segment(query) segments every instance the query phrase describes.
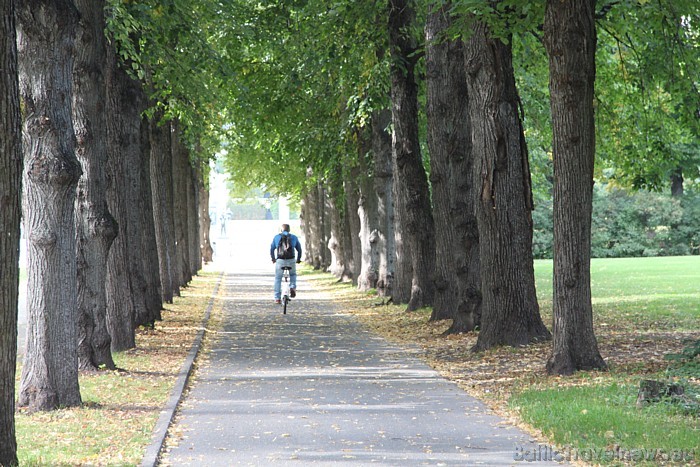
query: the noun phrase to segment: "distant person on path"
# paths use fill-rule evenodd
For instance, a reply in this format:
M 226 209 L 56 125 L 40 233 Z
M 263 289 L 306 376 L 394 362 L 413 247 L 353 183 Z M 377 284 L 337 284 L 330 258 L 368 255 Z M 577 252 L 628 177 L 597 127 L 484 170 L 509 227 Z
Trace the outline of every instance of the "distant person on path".
M 226 234 L 226 218 L 225 214 L 222 214 L 220 217 L 220 234 L 223 236 L 227 235 Z
M 277 303 L 281 303 L 281 282 L 283 274 L 283 267 L 290 267 L 290 295 L 292 298 L 296 296 L 296 264 L 301 262 L 302 249 L 301 244 L 296 236 L 290 233 L 290 228 L 289 224 L 282 224 L 281 229 L 281 233 L 276 235 L 273 240 L 270 247 L 270 254 L 272 262 L 275 266 L 274 298 Z

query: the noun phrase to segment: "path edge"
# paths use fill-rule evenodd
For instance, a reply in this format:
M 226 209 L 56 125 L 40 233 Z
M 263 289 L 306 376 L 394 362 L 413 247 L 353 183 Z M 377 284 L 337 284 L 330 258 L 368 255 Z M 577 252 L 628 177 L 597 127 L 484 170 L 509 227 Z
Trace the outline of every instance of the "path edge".
M 208 303 L 201 324 L 194 341 L 180 370 L 174 387 L 166 404 L 162 410 L 158 419 L 153 429 L 151 443 L 146 449 L 140 465 L 142 467 L 155 467 L 158 463 L 161 453 L 168 431 L 178 407 L 183 397 L 183 394 L 194 368 L 194 364 L 200 352 L 203 339 L 209 319 L 221 285 L 226 272 L 221 271 L 214 289 Z

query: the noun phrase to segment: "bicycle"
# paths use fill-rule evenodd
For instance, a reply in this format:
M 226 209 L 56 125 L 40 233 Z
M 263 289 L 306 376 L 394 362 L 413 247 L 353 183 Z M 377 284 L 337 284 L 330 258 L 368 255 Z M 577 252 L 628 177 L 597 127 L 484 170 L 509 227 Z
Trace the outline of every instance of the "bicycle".
M 282 266 L 283 273 L 281 293 L 281 300 L 283 307 L 283 314 L 287 314 L 287 304 L 291 301 L 290 290 L 290 282 L 289 284 L 290 277 L 290 273 L 291 267 L 287 266 Z

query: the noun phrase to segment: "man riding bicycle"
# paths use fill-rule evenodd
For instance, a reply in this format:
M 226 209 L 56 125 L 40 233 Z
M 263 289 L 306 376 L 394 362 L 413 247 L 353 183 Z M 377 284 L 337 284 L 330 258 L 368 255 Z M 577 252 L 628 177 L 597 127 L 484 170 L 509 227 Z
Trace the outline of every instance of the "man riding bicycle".
M 281 303 L 281 284 L 283 273 L 283 268 L 287 266 L 290 270 L 290 297 L 294 298 L 296 295 L 296 264 L 301 262 L 302 249 L 301 244 L 297 237 L 290 233 L 290 228 L 289 224 L 282 224 L 282 228 L 281 233 L 275 236 L 270 247 L 270 254 L 272 262 L 275 266 L 274 298 L 277 303 Z M 295 258 L 294 251 L 296 251 L 296 260 Z

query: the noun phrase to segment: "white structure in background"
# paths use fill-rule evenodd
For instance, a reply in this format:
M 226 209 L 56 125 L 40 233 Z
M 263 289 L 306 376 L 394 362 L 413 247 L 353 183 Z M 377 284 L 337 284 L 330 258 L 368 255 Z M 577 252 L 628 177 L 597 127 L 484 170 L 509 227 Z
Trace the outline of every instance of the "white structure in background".
M 227 185 L 229 180 L 228 174 L 215 172 L 214 162 L 212 162 L 210 174 L 210 193 L 209 208 L 212 221 L 212 225 L 218 225 L 223 215 L 228 218 L 229 213 L 228 204 L 230 198 L 230 194 Z M 284 222 L 290 221 L 290 208 L 289 199 L 285 197 L 278 197 L 279 212 L 277 220 Z M 257 198 L 258 203 L 268 209 L 269 209 L 273 200 L 269 198 Z
M 218 223 L 219 219 L 227 210 L 227 205 L 230 195 L 227 187 L 228 175 L 226 174 L 217 173 L 213 166 L 210 172 L 209 185 L 210 193 L 209 208 L 212 221 Z
M 288 198 L 284 197 L 279 197 L 279 221 L 288 221 L 290 218 L 290 211 L 289 202 Z

